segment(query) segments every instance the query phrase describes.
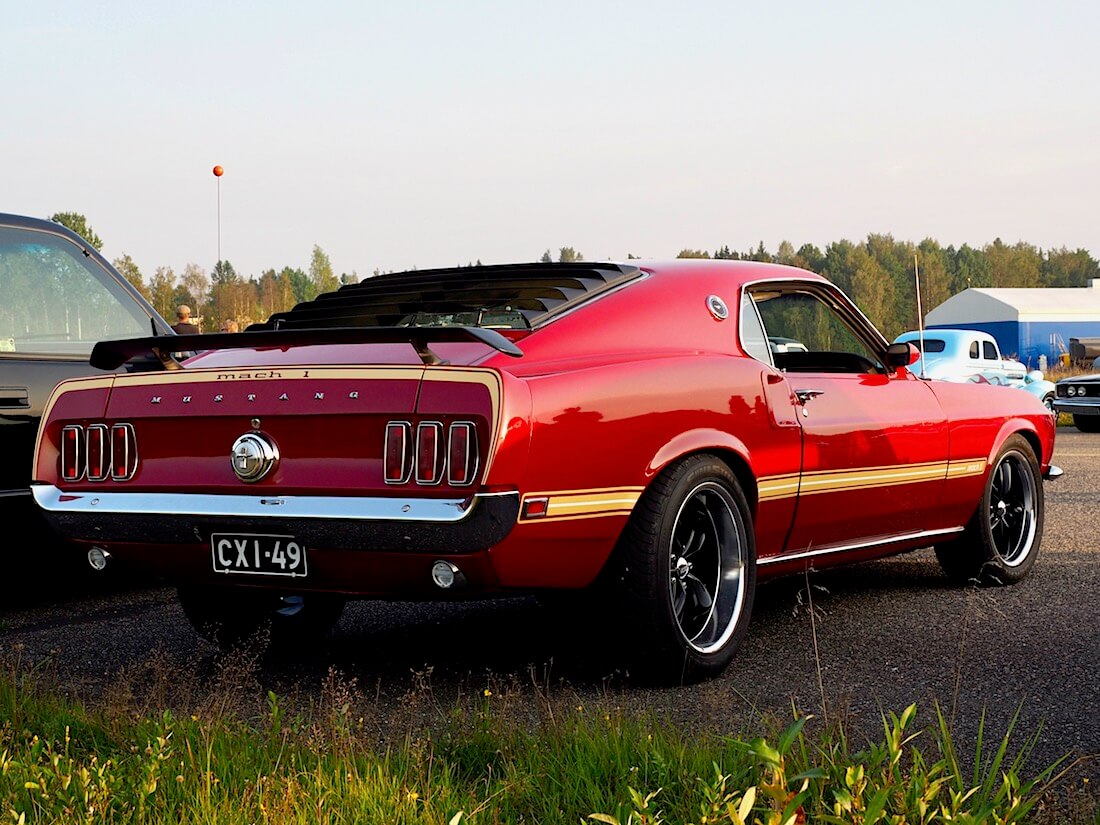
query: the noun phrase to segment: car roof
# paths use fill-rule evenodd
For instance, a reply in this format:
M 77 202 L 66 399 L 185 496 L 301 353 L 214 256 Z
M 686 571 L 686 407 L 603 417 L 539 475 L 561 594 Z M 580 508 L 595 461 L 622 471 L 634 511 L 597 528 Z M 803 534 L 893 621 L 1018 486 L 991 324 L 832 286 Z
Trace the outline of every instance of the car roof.
M 528 327 L 537 327 L 570 309 L 644 278 L 721 275 L 726 285 L 738 287 L 746 283 L 770 280 L 801 280 L 827 283 L 827 279 L 807 270 L 778 264 L 747 261 L 700 259 L 647 260 L 633 259 L 625 261 L 568 262 L 530 262 L 402 271 L 369 277 L 355 284 L 347 284 L 250 327 L 253 331 L 264 330 L 348 326 L 393 326 L 418 313 L 461 313 L 503 306 L 522 316 Z

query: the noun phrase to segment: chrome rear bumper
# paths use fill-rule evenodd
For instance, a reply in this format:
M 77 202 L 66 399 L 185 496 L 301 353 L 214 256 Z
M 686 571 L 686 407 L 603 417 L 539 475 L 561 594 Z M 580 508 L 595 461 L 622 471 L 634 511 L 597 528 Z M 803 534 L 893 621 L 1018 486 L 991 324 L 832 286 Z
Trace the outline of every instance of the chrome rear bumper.
M 519 493 L 482 493 L 459 499 L 420 498 L 182 494 L 176 493 L 64 492 L 52 485 L 34 484 L 30 490 L 47 521 L 57 533 L 72 539 L 96 542 L 126 542 L 160 544 L 192 544 L 208 540 L 210 532 L 283 530 L 312 545 L 353 550 L 404 550 L 446 553 L 481 551 L 500 542 L 516 523 L 519 510 Z

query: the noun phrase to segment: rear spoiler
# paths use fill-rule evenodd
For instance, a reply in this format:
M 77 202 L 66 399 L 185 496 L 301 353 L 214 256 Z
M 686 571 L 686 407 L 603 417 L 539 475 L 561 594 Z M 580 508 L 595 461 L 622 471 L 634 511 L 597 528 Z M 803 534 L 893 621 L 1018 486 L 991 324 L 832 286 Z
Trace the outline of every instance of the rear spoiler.
M 429 341 L 473 341 L 482 343 L 512 357 L 523 357 L 523 352 L 513 342 L 495 330 L 477 327 L 442 326 L 438 327 L 351 327 L 286 330 L 261 330 L 232 333 L 208 333 L 177 335 L 164 335 L 130 339 L 100 341 L 94 346 L 89 359 L 91 366 L 105 370 L 115 370 L 136 357 L 153 355 L 160 360 L 166 369 L 181 369 L 175 354 L 213 350 L 275 348 L 284 349 L 297 346 L 372 343 L 410 343 L 425 364 L 445 364 L 428 346 Z

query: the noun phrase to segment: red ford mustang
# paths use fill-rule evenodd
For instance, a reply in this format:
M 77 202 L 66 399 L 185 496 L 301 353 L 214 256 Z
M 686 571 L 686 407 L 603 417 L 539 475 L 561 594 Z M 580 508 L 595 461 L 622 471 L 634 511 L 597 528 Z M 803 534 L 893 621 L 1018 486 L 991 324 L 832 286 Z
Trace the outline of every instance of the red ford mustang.
M 503 265 L 395 273 L 342 287 L 239 333 L 156 337 L 98 343 L 91 362 L 107 370 L 155 353 L 165 370 L 70 380 L 55 390 L 40 430 L 33 478 L 35 499 L 56 531 L 85 545 L 93 567 L 120 560 L 169 578 L 196 630 L 221 644 L 234 644 L 264 626 L 275 640 L 299 640 L 332 628 L 348 598 L 447 598 L 572 590 L 598 593 L 631 628 L 635 667 L 664 680 L 685 681 L 715 675 L 729 663 L 747 630 L 757 579 L 933 546 L 946 574 L 960 582 L 1015 583 L 1034 567 L 1043 531 L 1043 480 L 1062 473 L 1051 464 L 1055 427 L 1051 413 L 1032 395 L 989 385 L 923 381 L 906 370 L 919 354 L 909 343 L 890 345 L 839 289 L 811 271 L 734 260 L 653 262 Z M 180 363 L 172 353 L 198 353 Z

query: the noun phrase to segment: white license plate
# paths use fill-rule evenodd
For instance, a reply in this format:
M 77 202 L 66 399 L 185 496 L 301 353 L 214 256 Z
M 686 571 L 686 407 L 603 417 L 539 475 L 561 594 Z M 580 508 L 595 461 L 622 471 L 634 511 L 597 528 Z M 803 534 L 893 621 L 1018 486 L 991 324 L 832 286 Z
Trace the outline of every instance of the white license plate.
M 211 541 L 213 568 L 215 572 L 231 574 L 247 574 L 275 576 L 304 577 L 307 573 L 307 559 L 306 548 L 291 535 L 244 534 L 212 534 Z

